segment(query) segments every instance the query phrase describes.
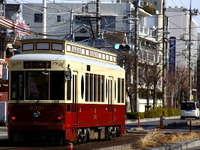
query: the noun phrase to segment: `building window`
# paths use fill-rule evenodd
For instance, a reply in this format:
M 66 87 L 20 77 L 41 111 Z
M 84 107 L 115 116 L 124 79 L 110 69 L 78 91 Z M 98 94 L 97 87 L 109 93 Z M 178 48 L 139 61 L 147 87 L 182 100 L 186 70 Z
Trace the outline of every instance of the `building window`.
M 59 15 L 57 15 L 57 22 L 61 22 L 61 16 Z
M 42 22 L 43 21 L 42 17 L 43 19 L 43 15 L 41 14 L 34 14 L 34 22 Z

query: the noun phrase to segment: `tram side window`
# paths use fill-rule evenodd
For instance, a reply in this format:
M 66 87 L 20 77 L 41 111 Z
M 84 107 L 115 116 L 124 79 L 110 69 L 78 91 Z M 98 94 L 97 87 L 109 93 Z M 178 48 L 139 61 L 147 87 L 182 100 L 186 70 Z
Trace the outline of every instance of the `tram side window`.
M 90 74 L 90 101 L 94 101 L 94 75 L 92 74 Z
M 85 92 L 85 101 L 90 102 L 88 101 L 95 102 L 104 102 L 104 81 L 105 77 L 101 75 L 92 74 L 86 73 L 86 77 L 85 90 L 86 94 Z
M 24 89 L 23 91 L 24 87 L 24 72 L 22 71 L 12 71 L 11 74 L 11 100 L 24 100 Z
M 86 79 L 85 90 L 86 94 L 85 92 L 86 97 L 85 95 L 85 101 L 89 101 L 89 88 L 90 90 L 89 83 L 89 75 L 90 74 L 86 73 Z
M 97 90 L 98 88 L 97 92 L 98 102 L 102 101 L 101 100 L 101 84 L 100 86 L 101 80 L 101 76 L 99 74 L 97 78 L 98 78 L 97 83 L 98 83 L 97 87 L 98 85 Z
M 94 75 L 94 100 L 95 102 L 98 101 L 98 92 L 99 90 L 98 87 L 99 89 L 98 84 L 98 75 Z
M 101 86 L 101 99 L 100 99 L 103 103 L 105 101 L 104 98 L 105 92 L 104 94 L 105 82 L 105 76 L 101 76 L 100 84 Z
M 124 92 L 125 88 L 124 83 L 124 79 L 118 78 L 118 86 L 117 84 L 118 88 L 118 93 L 117 91 L 118 95 L 118 103 L 124 103 L 124 99 L 125 97 Z
M 108 89 L 107 93 L 108 91 L 108 103 L 111 104 L 112 104 L 113 95 L 113 91 L 112 88 L 113 90 L 112 83 L 113 85 L 112 80 L 108 79 L 108 82 L 107 80 L 108 84 L 107 91 Z
M 118 93 L 117 91 L 118 95 L 118 103 L 120 103 L 121 97 L 121 90 L 120 89 L 121 85 L 120 78 L 118 78 Z
M 125 91 L 124 93 L 125 89 L 125 82 L 123 78 L 122 81 L 122 103 L 126 102 L 125 101 Z

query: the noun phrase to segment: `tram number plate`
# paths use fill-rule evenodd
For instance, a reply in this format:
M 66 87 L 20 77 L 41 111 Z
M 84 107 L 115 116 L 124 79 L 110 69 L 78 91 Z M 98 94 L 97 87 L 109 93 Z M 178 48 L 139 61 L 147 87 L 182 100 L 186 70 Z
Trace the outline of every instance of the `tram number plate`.
M 44 110 L 44 107 L 42 106 L 31 106 L 30 105 L 29 110 L 39 111 L 40 110 Z

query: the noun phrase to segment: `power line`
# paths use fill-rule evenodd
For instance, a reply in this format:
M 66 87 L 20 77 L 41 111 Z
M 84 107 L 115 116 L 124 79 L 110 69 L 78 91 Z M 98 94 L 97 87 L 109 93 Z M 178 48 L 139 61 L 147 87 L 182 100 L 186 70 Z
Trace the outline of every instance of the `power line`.
M 44 12 L 30 7 L 24 4 L 17 1 L 18 0 L 12 0 L 14 1 L 19 4 L 20 4 L 25 7 L 30 9 L 36 12 L 42 13 Z M 47 14 L 56 14 L 57 15 L 68 14 L 71 12 L 69 11 L 65 12 L 61 12 L 53 13 L 47 12 Z M 82 8 L 82 6 L 79 8 L 78 8 L 75 10 L 73 11 L 76 11 Z

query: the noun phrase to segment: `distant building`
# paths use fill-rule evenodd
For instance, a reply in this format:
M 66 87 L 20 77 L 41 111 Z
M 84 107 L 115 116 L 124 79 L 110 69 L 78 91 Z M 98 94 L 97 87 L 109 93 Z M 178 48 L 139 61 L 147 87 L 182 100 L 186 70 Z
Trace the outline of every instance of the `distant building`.
M 170 7 L 166 9 L 166 14 L 168 17 L 169 21 L 170 37 L 176 37 L 176 45 L 175 49 L 176 53 L 176 68 L 178 69 L 183 68 L 189 71 L 189 53 L 188 44 L 191 44 L 191 51 L 190 64 L 191 76 L 190 78 L 192 86 L 191 100 L 197 100 L 196 87 L 196 82 L 198 78 L 196 78 L 196 72 L 197 56 L 197 52 L 198 44 L 197 40 L 198 34 L 197 28 L 198 30 L 198 25 L 196 21 L 195 21 L 192 16 L 194 15 L 192 12 L 191 27 L 191 29 L 189 29 L 190 18 L 190 14 L 188 9 L 181 7 Z M 188 43 L 189 41 L 189 30 L 191 30 L 191 42 L 193 43 Z

